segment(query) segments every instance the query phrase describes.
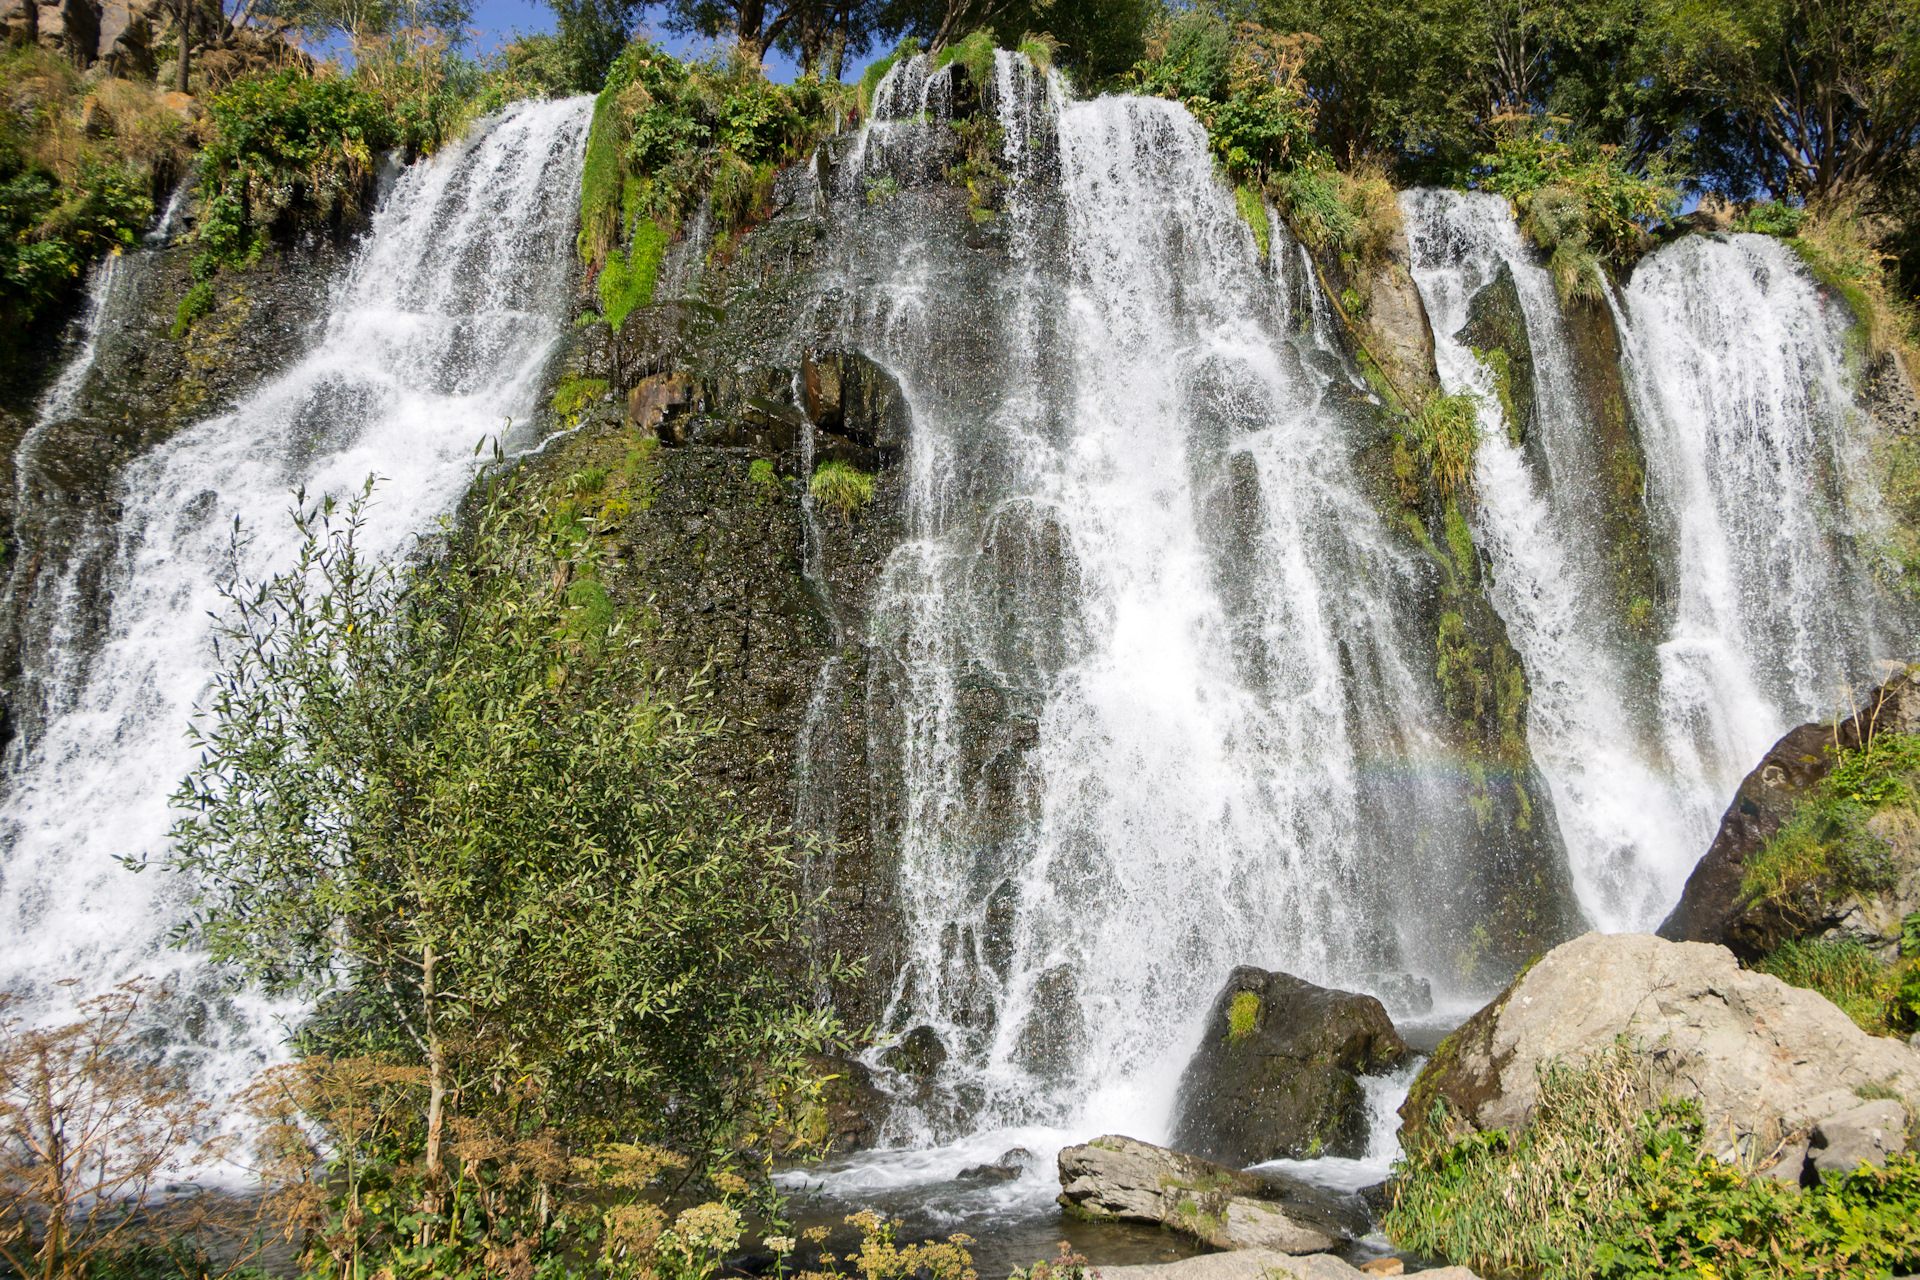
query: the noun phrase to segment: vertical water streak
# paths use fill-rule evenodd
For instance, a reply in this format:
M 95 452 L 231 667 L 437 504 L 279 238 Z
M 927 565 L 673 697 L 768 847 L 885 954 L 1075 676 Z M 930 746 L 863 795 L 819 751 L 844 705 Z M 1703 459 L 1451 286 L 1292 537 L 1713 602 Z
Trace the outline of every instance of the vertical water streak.
M 1878 595 L 1866 562 L 1883 517 L 1865 467 L 1866 417 L 1854 404 L 1845 346 L 1852 318 L 1839 296 L 1818 286 L 1790 249 L 1771 236 L 1689 236 L 1639 263 L 1617 309 L 1630 388 L 1646 442 L 1649 501 L 1667 527 L 1679 590 L 1671 632 L 1659 649 L 1662 726 L 1680 784 L 1695 811 L 1716 818 L 1742 777 L 1779 735 L 1794 724 L 1827 716 L 1873 682 L 1875 660 L 1900 651 L 1900 621 Z
M 228 1001 L 201 960 L 165 946 L 187 886 L 123 870 L 119 857 L 165 854 L 169 796 L 192 761 L 183 730 L 210 674 L 208 612 L 220 609 L 215 584 L 237 569 L 252 577 L 286 566 L 295 548 L 287 514 L 296 486 L 313 495 L 352 493 L 370 473 L 383 478 L 363 549 L 397 555 L 452 507 L 469 481 L 475 442 L 531 415 L 545 361 L 560 336 L 572 266 L 569 249 L 588 114 L 585 100 L 518 105 L 465 141 L 407 170 L 378 210 L 359 258 L 335 292 L 323 335 L 289 371 L 258 390 L 233 411 L 192 426 L 128 466 L 118 482 L 122 514 L 107 583 L 111 614 L 83 681 L 12 778 L 0 820 L 0 985 L 23 999 L 26 1013 L 56 1015 L 64 998 L 54 984 L 75 977 L 98 990 L 139 972 L 173 978 L 183 999 L 205 1010 L 184 1052 L 199 1059 L 202 1086 L 217 1095 L 242 1083 L 281 1038 L 269 1008 L 247 997 Z M 236 566 L 227 553 L 236 520 L 253 535 Z
M 1474 465 L 1478 500 L 1472 516 L 1477 542 L 1491 559 L 1489 596 L 1526 668 L 1529 683 L 1528 744 L 1534 760 L 1549 783 L 1579 902 L 1595 926 L 1610 931 L 1650 930 L 1664 917 L 1704 847 L 1698 814 L 1675 789 L 1656 729 L 1636 705 L 1647 701 L 1624 650 L 1622 620 L 1609 587 L 1605 528 L 1597 497 L 1609 481 L 1597 457 L 1596 425 L 1578 399 L 1572 352 L 1552 279 L 1523 240 L 1504 197 L 1424 189 L 1403 194 L 1414 271 L 1434 334 L 1436 363 L 1444 391 L 1476 395 L 1482 436 Z M 1521 424 L 1507 422 L 1493 372 L 1465 342 L 1471 305 L 1505 271 L 1520 303 L 1533 365 L 1532 437 L 1525 448 L 1516 440 Z
M 855 340 L 899 377 L 913 409 L 906 538 L 885 567 L 868 639 L 887 708 L 872 755 L 899 752 L 898 886 L 906 956 L 887 1026 L 931 1026 L 951 1056 L 897 1140 L 923 1144 L 998 1125 L 1111 1123 L 1150 1137 L 1163 1122 L 1206 1004 L 1233 965 L 1253 962 L 1333 981 L 1396 963 L 1447 976 L 1462 924 L 1444 887 L 1467 840 L 1435 775 L 1437 710 L 1424 653 L 1404 634 L 1417 571 L 1393 546 L 1351 470 L 1353 392 L 1337 359 L 1291 321 L 1286 295 L 1214 172 L 1203 131 L 1181 106 L 1155 99 L 1109 98 L 1053 106 L 1059 182 L 1016 189 L 993 224 L 992 257 L 919 214 L 845 264 Z M 1006 119 L 1008 162 L 1042 152 Z M 996 65 L 998 111 L 1020 96 L 1005 62 Z

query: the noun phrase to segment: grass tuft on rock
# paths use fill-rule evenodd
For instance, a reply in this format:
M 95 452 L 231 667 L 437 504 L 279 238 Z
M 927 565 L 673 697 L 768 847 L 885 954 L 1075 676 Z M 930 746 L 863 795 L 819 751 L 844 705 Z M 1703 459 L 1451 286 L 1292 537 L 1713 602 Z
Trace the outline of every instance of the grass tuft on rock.
M 811 478 L 809 492 L 814 500 L 838 512 L 844 519 L 851 521 L 853 515 L 871 503 L 874 495 L 874 477 L 843 461 L 831 460 L 820 465 Z

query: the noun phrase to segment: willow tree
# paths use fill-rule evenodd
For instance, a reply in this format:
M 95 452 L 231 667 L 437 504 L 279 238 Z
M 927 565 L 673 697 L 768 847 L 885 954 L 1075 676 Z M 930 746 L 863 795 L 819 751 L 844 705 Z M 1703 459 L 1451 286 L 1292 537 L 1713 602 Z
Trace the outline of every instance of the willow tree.
M 470 1122 L 492 1110 L 581 1143 L 641 1139 L 683 1152 L 696 1170 L 712 1153 L 754 1142 L 766 1127 L 767 1088 L 837 1033 L 831 1016 L 808 1008 L 778 960 L 800 915 L 788 846 L 698 779 L 697 761 L 724 726 L 703 707 L 699 686 L 670 698 L 651 677 L 644 647 L 598 584 L 590 532 L 526 481 L 499 481 L 479 505 L 470 530 L 402 568 L 362 552 L 372 485 L 344 508 L 328 500 L 296 512 L 303 548 L 288 572 L 225 588 L 231 614 L 218 631 L 218 676 L 193 730 L 202 758 L 178 792 L 171 867 L 197 888 L 194 914 L 179 936 L 271 991 L 333 997 L 423 1065 L 424 1201 L 439 1206 L 451 1112 Z

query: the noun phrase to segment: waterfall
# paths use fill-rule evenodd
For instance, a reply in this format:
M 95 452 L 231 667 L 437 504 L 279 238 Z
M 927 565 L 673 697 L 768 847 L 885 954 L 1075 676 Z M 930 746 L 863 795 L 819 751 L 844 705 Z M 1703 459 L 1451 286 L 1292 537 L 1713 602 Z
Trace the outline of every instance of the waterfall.
M 292 562 L 291 492 L 348 495 L 371 474 L 383 477 L 364 545 L 373 554 L 399 554 L 451 509 L 468 484 L 476 442 L 530 416 L 546 360 L 562 333 L 571 268 L 571 233 L 588 117 L 586 100 L 518 105 L 462 143 L 409 168 L 378 208 L 362 252 L 334 292 L 324 328 L 304 357 L 233 410 L 189 428 L 128 466 L 117 483 L 120 514 L 104 579 L 102 639 L 87 654 L 56 653 L 47 725 L 14 771 L 0 816 L 0 986 L 15 993 L 26 1016 L 60 1017 L 68 998 L 55 983 L 78 978 L 92 992 L 141 973 L 170 980 L 180 1005 L 168 1019 L 206 1090 L 217 1096 L 241 1085 L 278 1047 L 277 1011 L 255 997 L 228 997 L 204 960 L 166 947 L 189 888 L 155 873 L 129 875 L 119 858 L 165 855 L 170 795 L 193 761 L 184 730 L 211 673 L 209 612 L 220 608 L 216 585 L 236 571 L 258 577 Z M 236 522 L 251 535 L 236 566 L 229 553 Z
M 1477 395 L 1481 437 L 1474 470 L 1479 499 L 1473 520 L 1476 540 L 1491 560 L 1489 595 L 1526 667 L 1529 686 L 1528 747 L 1550 786 L 1579 901 L 1595 926 L 1611 931 L 1652 929 L 1669 909 L 1706 842 L 1669 772 L 1656 727 L 1642 714 L 1634 668 L 1624 651 L 1624 622 L 1607 586 L 1605 531 L 1594 498 L 1608 481 L 1596 456 L 1595 422 L 1576 394 L 1572 351 L 1552 279 L 1523 240 L 1504 197 L 1431 190 L 1403 194 L 1415 277 L 1434 333 L 1436 362 L 1444 391 Z M 1524 449 L 1514 438 L 1521 424 L 1507 422 L 1492 371 L 1463 339 L 1471 302 L 1504 270 L 1512 276 L 1534 365 L 1533 437 Z
M 1645 437 L 1649 504 L 1668 532 L 1679 587 L 1672 630 L 1659 648 L 1661 721 L 1677 784 L 1697 816 L 1694 846 L 1701 849 L 1741 779 L 1786 729 L 1845 707 L 1874 683 L 1876 660 L 1905 653 L 1902 621 L 1877 593 L 1867 559 L 1882 519 L 1865 461 L 1866 415 L 1854 405 L 1846 352 L 1851 315 L 1836 295 L 1819 287 L 1789 248 L 1770 236 L 1689 237 L 1639 264 L 1617 309 L 1634 406 Z
M 898 376 L 913 411 L 904 539 L 885 566 L 870 615 L 869 758 L 882 763 L 872 785 L 900 796 L 897 829 L 875 833 L 897 864 L 903 960 L 884 1022 L 892 1032 L 930 1026 L 949 1053 L 931 1091 L 896 1109 L 892 1141 L 920 1147 L 1005 1126 L 1159 1133 L 1209 1000 L 1234 964 L 1254 963 L 1354 986 L 1371 970 L 1411 967 L 1446 982 L 1470 919 L 1457 889 L 1475 840 L 1445 764 L 1429 640 L 1409 624 L 1420 573 L 1361 488 L 1350 459 L 1372 410 L 1312 322 L 1296 325 L 1294 246 L 1277 227 L 1269 265 L 1216 175 L 1202 129 L 1180 105 L 1148 97 L 1072 102 L 1001 59 L 988 101 L 1005 131 L 1008 164 L 1032 157 L 1058 169 L 1058 182 L 1015 179 L 1005 208 L 979 232 L 922 202 L 961 198 L 947 189 L 866 202 L 881 163 L 922 164 L 928 125 L 884 118 L 860 144 L 838 208 L 858 229 L 836 239 L 847 336 Z M 875 109 L 946 94 L 917 61 L 894 68 Z
M 1859 445 L 1843 368 L 1844 314 L 1822 298 L 1777 240 L 1688 238 L 1647 258 L 1634 273 L 1624 308 L 1615 307 L 1632 415 L 1645 456 L 1644 510 L 1663 578 L 1678 587 L 1671 621 L 1643 661 L 1608 576 L 1609 538 L 1596 497 L 1612 482 L 1598 454 L 1599 423 L 1578 395 L 1567 323 L 1550 278 L 1499 196 L 1421 190 L 1403 195 L 1416 281 L 1430 316 L 1443 389 L 1479 396 L 1476 539 L 1492 563 L 1489 596 L 1528 668 L 1530 748 L 1551 788 L 1580 903 L 1597 928 L 1648 931 L 1670 910 L 1743 776 L 1788 726 L 1829 713 L 1844 682 L 1866 678 L 1881 647 L 1874 592 L 1853 545 L 1877 517 L 1860 477 Z M 1535 369 L 1528 440 L 1516 442 L 1491 368 L 1465 341 L 1471 303 L 1504 273 L 1511 275 Z

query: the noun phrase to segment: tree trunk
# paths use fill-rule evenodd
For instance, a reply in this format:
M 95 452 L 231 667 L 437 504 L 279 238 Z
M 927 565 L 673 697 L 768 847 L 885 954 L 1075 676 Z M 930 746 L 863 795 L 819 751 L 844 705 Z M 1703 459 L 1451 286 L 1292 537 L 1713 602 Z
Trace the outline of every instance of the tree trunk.
M 849 35 L 843 27 L 835 31 L 829 42 L 828 51 L 826 56 L 824 78 L 833 83 L 841 82 L 845 69 L 845 61 Z
M 428 1184 L 427 1207 L 429 1213 L 441 1213 L 442 1157 L 441 1153 L 446 1089 L 446 1068 L 444 1042 L 438 1033 L 435 1006 L 435 975 L 437 956 L 430 944 L 424 953 L 422 990 L 430 1091 L 425 1158 L 425 1170 Z
M 176 80 L 176 90 L 185 95 L 189 90 L 192 0 L 180 0 L 178 25 L 179 53 Z

